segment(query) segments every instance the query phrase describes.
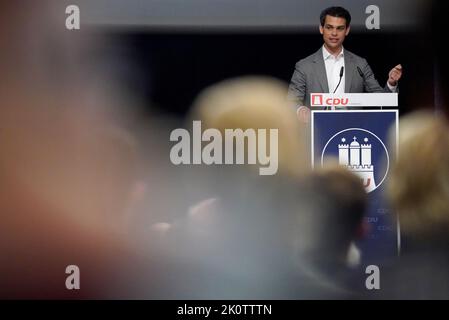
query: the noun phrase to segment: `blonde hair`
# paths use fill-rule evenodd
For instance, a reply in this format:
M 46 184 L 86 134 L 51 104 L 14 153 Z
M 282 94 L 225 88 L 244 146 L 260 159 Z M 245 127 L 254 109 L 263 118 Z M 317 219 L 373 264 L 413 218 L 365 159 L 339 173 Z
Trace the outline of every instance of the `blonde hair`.
M 398 158 L 392 170 L 390 182 L 388 186 L 388 195 L 398 213 L 400 219 L 401 229 L 406 235 L 423 236 L 434 235 L 435 231 L 449 231 L 449 127 L 446 121 L 441 117 L 437 118 L 429 112 L 418 112 L 401 119 L 401 131 Z
M 223 133 L 225 129 L 268 129 L 278 129 L 278 136 L 279 172 L 291 175 L 296 175 L 302 172 L 305 166 L 305 146 L 295 110 L 287 105 L 286 97 L 287 91 L 286 84 L 276 79 L 265 77 L 247 77 L 226 80 L 204 90 L 198 97 L 193 106 L 191 116 L 202 121 L 204 127 L 218 129 Z

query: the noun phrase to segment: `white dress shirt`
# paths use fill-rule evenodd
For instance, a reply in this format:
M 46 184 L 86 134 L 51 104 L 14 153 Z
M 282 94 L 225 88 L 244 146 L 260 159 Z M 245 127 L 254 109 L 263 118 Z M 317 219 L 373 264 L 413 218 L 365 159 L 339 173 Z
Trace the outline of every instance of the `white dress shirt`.
M 328 84 L 329 92 L 330 93 L 340 94 L 344 94 L 345 90 L 345 69 L 342 77 L 340 84 L 338 85 L 340 77 L 340 73 L 341 67 L 345 67 L 344 60 L 344 47 L 341 51 L 337 56 L 332 55 L 323 44 L 323 57 L 325 65 Z M 336 87 L 338 89 L 335 91 Z

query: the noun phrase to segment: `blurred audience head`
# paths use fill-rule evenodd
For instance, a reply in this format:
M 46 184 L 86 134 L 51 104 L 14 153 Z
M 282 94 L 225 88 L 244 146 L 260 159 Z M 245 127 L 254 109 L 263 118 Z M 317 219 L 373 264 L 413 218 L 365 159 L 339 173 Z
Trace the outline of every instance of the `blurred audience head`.
M 367 205 L 368 200 L 366 191 L 360 178 L 339 165 L 335 164 L 315 171 L 311 174 L 306 183 L 310 189 L 309 193 L 304 199 L 308 204 L 302 215 L 308 218 L 302 225 L 306 232 L 310 232 L 312 241 L 309 249 L 306 248 L 306 252 L 320 255 L 324 258 L 329 260 L 336 259 L 344 265 L 351 242 L 356 240 L 363 235 L 364 228 L 363 219 Z
M 223 135 L 224 129 L 256 129 L 267 129 L 267 135 L 270 129 L 278 129 L 278 170 L 277 174 L 298 175 L 304 171 L 306 166 L 303 137 L 300 135 L 299 126 L 294 110 L 287 106 L 286 97 L 287 88 L 285 83 L 273 78 L 249 76 L 224 81 L 205 89 L 196 100 L 192 109 L 191 118 L 201 120 L 204 128 L 217 128 Z M 270 141 L 267 136 L 266 142 Z
M 421 111 L 402 117 L 401 121 L 398 156 L 392 170 L 388 191 L 389 197 L 399 216 L 401 231 L 404 235 L 429 238 L 446 234 L 449 230 L 449 127 L 447 121 L 442 117 L 436 117 L 433 113 Z
M 122 291 L 117 291 L 117 284 L 128 278 L 126 266 L 140 267 L 129 261 L 136 261 L 124 235 L 127 208 L 133 192 L 136 175 L 137 156 L 136 141 L 131 133 L 125 129 L 130 105 L 118 105 L 125 100 L 115 98 L 121 96 L 121 90 L 105 90 L 116 87 L 116 79 L 112 78 L 101 63 L 106 57 L 96 50 L 103 44 L 104 37 L 86 31 L 70 32 L 65 28 L 65 7 L 63 2 L 55 1 L 32 2 L 28 1 L 7 2 L 1 1 L 0 42 L 9 49 L 0 51 L 0 148 L 2 152 L 0 159 L 0 254 L 2 261 L 0 268 L 0 298 L 90 298 L 126 296 L 133 293 L 133 284 Z M 68 291 L 65 286 L 65 268 L 72 264 L 79 266 L 85 280 L 80 291 Z

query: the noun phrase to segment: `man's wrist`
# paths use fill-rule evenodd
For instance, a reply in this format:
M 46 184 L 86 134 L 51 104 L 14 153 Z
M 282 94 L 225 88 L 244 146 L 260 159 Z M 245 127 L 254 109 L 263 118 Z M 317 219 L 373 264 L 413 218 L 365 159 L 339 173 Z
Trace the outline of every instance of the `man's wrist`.
M 387 80 L 387 85 L 390 91 L 395 92 L 397 88 L 398 84 L 397 80 L 396 83 L 394 85 L 392 84 L 388 81 Z

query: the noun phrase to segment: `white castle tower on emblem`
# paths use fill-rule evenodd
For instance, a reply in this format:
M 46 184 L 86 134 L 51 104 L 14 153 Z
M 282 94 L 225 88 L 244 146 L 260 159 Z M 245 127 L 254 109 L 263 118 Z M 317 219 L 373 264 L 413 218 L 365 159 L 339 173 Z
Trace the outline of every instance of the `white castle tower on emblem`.
M 341 139 L 342 143 L 338 145 L 339 153 L 339 164 L 347 167 L 348 169 L 361 177 L 364 185 L 367 192 L 370 192 L 376 188 L 374 177 L 374 168 L 371 162 L 371 144 L 359 144 L 356 137 L 354 137 L 350 145 L 346 144 L 345 145 L 346 139 L 344 138 Z M 368 138 L 365 138 L 363 142 L 368 143 Z

